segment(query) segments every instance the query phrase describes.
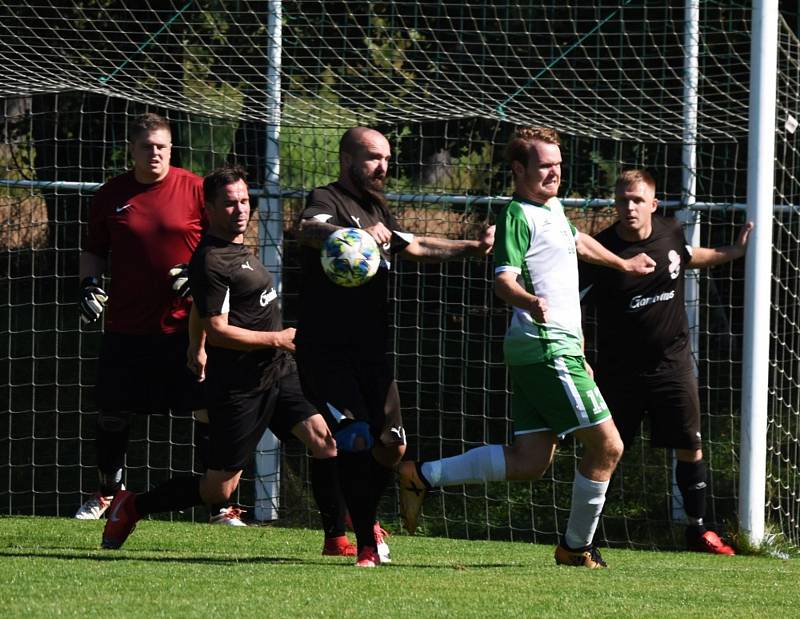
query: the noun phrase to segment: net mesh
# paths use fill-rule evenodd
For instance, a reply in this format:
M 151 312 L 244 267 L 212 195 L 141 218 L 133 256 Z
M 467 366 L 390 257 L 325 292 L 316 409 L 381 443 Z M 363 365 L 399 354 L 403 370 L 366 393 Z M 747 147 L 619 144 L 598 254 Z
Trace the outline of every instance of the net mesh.
M 251 187 L 262 190 L 273 168 L 265 156 L 271 122 L 269 56 L 279 48 L 281 93 L 280 172 L 284 227 L 282 274 L 286 320 L 296 317 L 297 250 L 289 229 L 305 192 L 336 177 L 338 140 L 344 127 L 365 123 L 384 131 L 392 143 L 391 202 L 403 224 L 416 233 L 453 237 L 471 236 L 497 213 L 512 188 L 501 152 L 514 123 L 554 125 L 564 137 L 563 191 L 570 216 L 582 231 L 594 232 L 613 221 L 605 203 L 620 168 L 644 165 L 654 174 L 665 213 L 686 202 L 682 178 L 684 57 L 683 8 L 648 2 L 425 2 L 239 1 L 141 2 L 41 0 L 0 5 L 0 92 L 4 113 L 0 176 L 7 180 L 0 201 L 3 279 L 0 283 L 0 340 L 7 383 L 0 386 L 10 414 L 0 416 L 0 490 L 7 513 L 71 514 L 83 493 L 93 491 L 93 385 L 99 332 L 80 327 L 76 311 L 77 263 L 90 198 L 97 185 L 126 169 L 125 128 L 131 117 L 146 110 L 163 113 L 173 124 L 174 164 L 202 173 L 226 159 L 248 167 Z M 412 458 L 449 456 L 481 444 L 507 441 L 511 429 L 508 384 L 500 350 L 508 311 L 491 293 L 492 265 L 472 261 L 442 265 L 400 264 L 392 279 L 394 356 Z M 744 220 L 750 38 L 750 2 L 700 2 L 696 210 L 700 215 L 701 245 L 730 244 Z M 708 520 L 722 527 L 736 517 L 743 279 L 741 262 L 699 273 L 698 366 L 703 414 L 704 451 L 711 475 Z M 796 542 L 798 371 L 795 336 L 797 246 L 795 134 L 778 130 L 775 260 L 768 517 Z M 426 503 L 422 527 L 429 533 L 482 538 L 551 541 L 564 528 L 577 449 L 569 439 L 559 445 L 555 464 L 542 482 L 449 488 Z M 641 440 L 626 455 L 609 493 L 601 534 L 606 543 L 666 547 L 681 544 L 671 456 Z M 194 466 L 188 420 L 151 417 L 138 420 L 128 464 L 129 486 L 141 488 Z M 284 448 L 281 518 L 316 525 L 302 448 L 288 443 Z M 797 47 L 791 28 L 781 24 L 779 119 L 796 113 Z M 256 481 L 250 472 L 240 501 L 249 504 Z M 396 495 L 381 505 L 384 519 L 396 515 Z M 271 28 L 270 16 L 281 18 L 280 40 Z M 586 330 L 592 355 L 591 314 Z

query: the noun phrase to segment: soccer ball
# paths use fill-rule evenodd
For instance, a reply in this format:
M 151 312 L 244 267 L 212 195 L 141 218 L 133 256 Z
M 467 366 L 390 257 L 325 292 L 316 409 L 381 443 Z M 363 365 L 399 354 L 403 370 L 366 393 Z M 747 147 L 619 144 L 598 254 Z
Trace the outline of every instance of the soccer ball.
M 380 252 L 376 242 L 370 234 L 360 229 L 354 228 L 343 228 L 335 231 L 327 238 L 322 247 L 321 256 L 321 262 L 323 270 L 329 279 L 336 284 L 345 287 L 355 287 L 363 285 L 373 277 L 377 271 L 380 261 Z

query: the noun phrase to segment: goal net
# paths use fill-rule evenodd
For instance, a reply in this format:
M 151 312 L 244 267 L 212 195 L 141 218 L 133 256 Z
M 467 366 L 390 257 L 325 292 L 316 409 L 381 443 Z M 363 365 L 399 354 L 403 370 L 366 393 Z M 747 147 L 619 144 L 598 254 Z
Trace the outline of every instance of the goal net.
M 0 388 L 8 413 L 0 417 L 0 495 L 2 512 L 69 515 L 94 486 L 92 389 L 99 338 L 99 329 L 80 327 L 76 306 L 77 264 L 90 200 L 97 185 L 125 169 L 125 126 L 132 116 L 147 110 L 163 113 L 174 125 L 174 163 L 202 174 L 222 161 L 235 160 L 248 167 L 252 188 L 281 201 L 279 256 L 287 322 L 297 316 L 298 252 L 290 227 L 307 191 L 336 177 L 338 139 L 345 128 L 361 123 L 384 131 L 393 146 L 390 201 L 402 223 L 414 233 L 461 238 L 492 221 L 513 189 L 501 152 L 515 123 L 555 126 L 563 137 L 563 195 L 571 218 L 584 232 L 595 232 L 614 221 L 608 201 L 619 170 L 640 165 L 653 172 L 666 214 L 690 206 L 702 246 L 732 243 L 745 216 L 750 30 L 750 2 L 699 3 L 696 109 L 687 107 L 685 10 L 668 3 L 622 1 L 485 3 L 445 2 L 217 1 L 139 2 L 40 2 L 7 2 L 0 6 L 0 94 L 5 111 L 0 152 L 0 242 L 0 342 L 7 381 Z M 399 264 L 392 278 L 394 359 L 409 442 L 408 456 L 417 459 L 454 455 L 480 444 L 506 442 L 511 432 L 508 379 L 500 351 L 509 311 L 491 292 L 492 262 L 469 261 L 442 265 Z M 701 393 L 704 452 L 710 471 L 709 521 L 723 530 L 736 520 L 740 397 L 743 266 L 741 262 L 698 273 L 693 332 Z M 776 195 L 768 491 L 768 519 L 797 545 L 798 346 L 796 331 L 797 203 L 795 133 L 778 126 Z M 446 489 L 427 501 L 421 526 L 427 533 L 475 538 L 551 541 L 564 529 L 578 449 L 570 438 L 560 443 L 554 465 L 540 482 L 479 485 Z M 649 448 L 647 425 L 613 479 L 600 534 L 606 544 L 669 548 L 682 543 L 680 499 L 673 487 L 672 454 Z M 128 461 L 128 486 L 143 489 L 176 472 L 195 470 L 189 419 L 149 417 L 137 420 Z M 285 444 L 280 518 L 316 526 L 305 455 L 298 445 Z M 797 109 L 797 44 L 790 27 L 780 24 L 779 124 L 800 116 Z M 390 494 L 380 508 L 382 519 L 396 520 L 396 495 Z M 280 162 L 266 154 L 279 117 Z M 250 470 L 239 500 L 251 505 L 256 478 Z M 280 68 L 280 116 L 271 105 L 277 93 L 271 71 Z M 696 146 L 696 170 L 686 168 L 684 144 Z M 274 236 L 253 236 L 254 245 L 275 246 Z M 587 343 L 592 356 L 592 316 L 587 314 Z M 686 173 L 694 173 L 694 191 L 687 191 Z M 687 110 L 697 127 L 687 134 Z M 279 164 L 279 186 L 269 183 Z

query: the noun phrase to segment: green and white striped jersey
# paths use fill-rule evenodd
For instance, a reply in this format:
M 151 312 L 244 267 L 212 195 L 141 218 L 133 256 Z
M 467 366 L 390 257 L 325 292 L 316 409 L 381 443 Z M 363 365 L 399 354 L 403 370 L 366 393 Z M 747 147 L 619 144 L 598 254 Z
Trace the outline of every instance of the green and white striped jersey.
M 558 198 L 551 198 L 543 205 L 525 201 L 516 197 L 502 211 L 497 226 L 495 249 L 495 273 L 509 271 L 517 274 L 517 281 L 528 292 L 545 299 L 548 305 L 548 323 L 535 323 L 529 311 L 513 307 L 513 316 L 504 341 L 505 362 L 510 365 L 527 365 L 566 355 L 583 356 L 583 348 L 576 241 L 579 232 L 565 216 L 562 204 Z

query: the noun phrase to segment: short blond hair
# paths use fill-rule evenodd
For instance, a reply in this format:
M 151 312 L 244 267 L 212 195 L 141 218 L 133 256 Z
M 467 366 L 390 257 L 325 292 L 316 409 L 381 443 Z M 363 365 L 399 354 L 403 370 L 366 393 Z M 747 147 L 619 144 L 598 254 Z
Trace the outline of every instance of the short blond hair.
M 128 131 L 128 139 L 131 144 L 135 142 L 141 136 L 151 132 L 163 129 L 170 133 L 171 139 L 171 130 L 169 122 L 163 117 L 154 113 L 146 113 L 138 116 L 131 122 Z
M 506 147 L 505 154 L 506 160 L 509 165 L 518 160 L 523 166 L 527 166 L 531 144 L 536 141 L 539 141 L 560 146 L 560 138 L 556 130 L 548 127 L 516 126 Z
M 643 183 L 651 189 L 655 194 L 656 182 L 650 173 L 643 169 L 629 169 L 620 173 L 615 184 L 615 192 L 617 192 L 621 189 L 626 188 L 638 183 Z

